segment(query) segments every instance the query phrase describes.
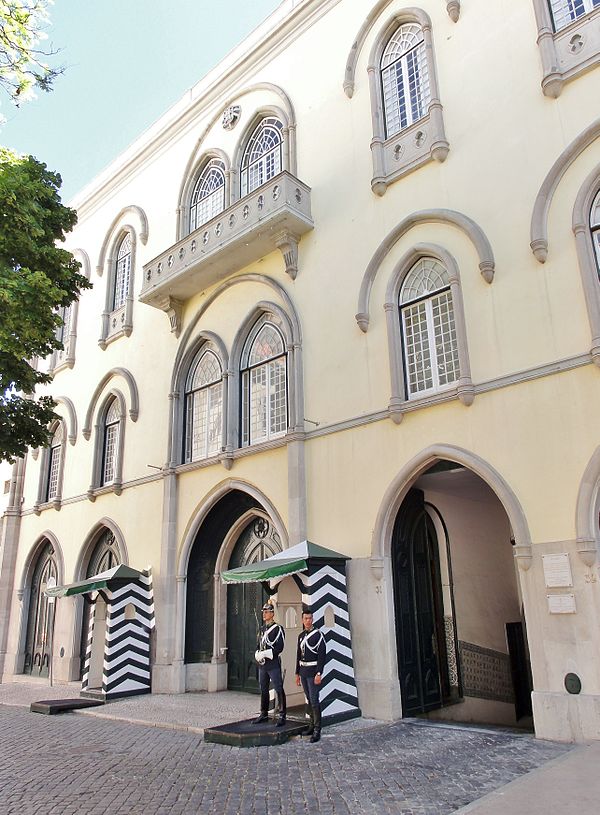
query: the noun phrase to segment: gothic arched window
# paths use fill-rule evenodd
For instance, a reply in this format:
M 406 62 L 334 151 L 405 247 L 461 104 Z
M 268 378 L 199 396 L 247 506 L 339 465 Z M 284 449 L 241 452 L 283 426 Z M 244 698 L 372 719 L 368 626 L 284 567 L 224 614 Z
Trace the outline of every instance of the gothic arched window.
M 423 31 L 417 23 L 410 22 L 400 25 L 391 36 L 383 52 L 380 65 L 386 134 L 387 139 L 413 124 L 427 114 L 431 95 L 424 35 Z
M 106 408 L 103 429 L 103 436 L 102 459 L 101 474 L 100 485 L 106 485 L 111 484 L 115 479 L 116 466 L 119 449 L 120 415 L 118 400 L 114 397 Z
M 597 267 L 599 276 L 600 276 L 600 190 L 599 190 L 592 204 L 590 215 L 590 229 L 592 241 L 594 247 Z
M 287 386 L 287 354 L 285 341 L 278 318 L 269 314 L 258 320 L 247 339 L 242 358 L 242 444 L 247 445 L 270 439 L 285 434 L 288 425 Z
M 185 409 L 185 444 L 184 453 L 186 462 L 207 458 L 218 453 L 222 445 L 223 411 L 223 374 L 221 364 L 216 354 L 209 347 L 203 346 L 194 359 L 189 372 L 186 384 Z
M 54 548 L 48 541 L 38 555 L 33 572 L 30 588 L 25 651 L 24 673 L 45 677 L 49 675 L 49 665 L 54 611 L 55 605 L 50 603 L 45 591 L 51 579 L 56 586 L 58 574 Z
M 569 25 L 572 22 L 599 7 L 600 7 L 600 0 L 549 0 L 550 9 L 555 30 L 557 32 Z
M 123 238 L 118 247 L 117 256 L 114 274 L 113 288 L 112 307 L 113 311 L 118 309 L 125 304 L 129 292 L 129 288 L 131 271 L 131 237 L 128 232 Z
M 225 167 L 221 160 L 213 158 L 205 165 L 193 188 L 190 199 L 189 222 L 189 232 L 192 232 L 200 226 L 210 220 L 225 209 Z
M 266 117 L 261 120 L 252 133 L 243 154 L 240 170 L 241 174 L 241 195 L 243 196 L 253 191 L 281 172 L 283 168 L 282 146 L 283 142 L 283 124 L 277 117 Z

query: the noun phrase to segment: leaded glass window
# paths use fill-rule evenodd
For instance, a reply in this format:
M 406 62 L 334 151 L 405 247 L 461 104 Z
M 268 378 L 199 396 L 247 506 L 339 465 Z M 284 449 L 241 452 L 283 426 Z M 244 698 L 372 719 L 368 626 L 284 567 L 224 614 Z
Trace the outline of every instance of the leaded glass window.
M 112 310 L 116 310 L 125 304 L 129 291 L 129 287 L 131 268 L 131 237 L 128 233 L 123 239 L 119 245 L 117 256 L 114 280 Z
M 54 432 L 51 441 L 49 449 L 48 461 L 47 484 L 45 500 L 50 501 L 57 497 L 59 490 L 59 483 L 60 469 L 64 436 L 64 429 L 62 423 L 59 423 Z
M 242 384 L 242 441 L 244 445 L 252 444 L 277 437 L 286 432 L 288 423 L 287 392 L 287 356 L 283 334 L 272 316 L 261 318 L 250 335 L 243 357 Z
M 600 7 L 600 0 L 549 0 L 550 9 L 554 25 L 555 31 L 559 31 L 567 26 L 572 22 L 582 16 L 592 11 L 596 8 Z
M 185 416 L 185 461 L 192 461 L 209 457 L 218 453 L 222 442 L 222 420 L 223 398 L 222 368 L 218 358 L 212 350 L 204 348 L 199 353 L 192 364 L 186 385 Z
M 243 155 L 241 166 L 241 196 L 246 195 L 259 187 L 281 172 L 282 168 L 283 125 L 276 117 L 267 117 L 262 120 L 252 134 Z
M 225 168 L 223 162 L 217 159 L 211 159 L 205 166 L 194 186 L 190 201 L 190 213 L 189 232 L 193 231 L 223 211 L 225 207 Z
M 58 574 L 54 548 L 48 541 L 37 558 L 31 582 L 27 623 L 24 668 L 24 673 L 44 677 L 49 675 L 50 650 L 55 604 L 50 602 L 45 590 L 51 580 L 56 585 Z
M 590 227 L 592 240 L 594 247 L 597 267 L 599 276 L 600 276 L 600 190 L 599 190 L 592 204 L 590 215 Z
M 386 132 L 388 138 L 413 124 L 427 114 L 431 95 L 428 67 L 423 30 L 417 23 L 407 23 L 402 25 L 393 33 L 384 50 L 380 65 Z
M 116 464 L 118 452 L 118 446 L 120 423 L 120 416 L 118 403 L 115 397 L 108 407 L 106 412 L 104 424 L 104 436 L 101 479 L 101 485 L 111 484 L 115 479 Z
M 452 297 L 448 273 L 442 264 L 431 258 L 422 258 L 411 269 L 405 279 L 400 291 L 399 300 L 406 384 L 408 399 L 451 386 L 459 377 L 459 367 L 458 348 Z

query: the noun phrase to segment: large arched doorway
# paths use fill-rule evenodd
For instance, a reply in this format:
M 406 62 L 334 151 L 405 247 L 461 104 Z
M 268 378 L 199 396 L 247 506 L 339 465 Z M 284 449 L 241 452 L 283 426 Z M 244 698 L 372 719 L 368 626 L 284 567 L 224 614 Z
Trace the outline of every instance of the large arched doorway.
M 49 601 L 44 591 L 52 579 L 56 585 L 58 573 L 55 551 L 51 543 L 46 541 L 38 554 L 33 571 L 29 596 L 24 665 L 23 673 L 46 678 L 49 674 L 50 655 L 51 653 L 55 603 Z
M 85 575 L 86 579 L 106 571 L 121 564 L 121 558 L 117 541 L 113 532 L 109 529 L 105 529 L 98 539 L 90 556 Z M 88 642 L 90 619 L 92 604 L 88 594 L 82 596 L 83 607 L 80 646 L 80 678 L 82 678 L 85 664 Z M 95 629 L 98 642 L 102 637 L 100 630 L 105 619 L 101 610 L 104 604 L 100 602 L 95 605 L 98 625 Z
M 261 607 L 268 594 L 264 587 L 258 583 L 244 583 L 227 586 L 227 617 L 228 689 L 258 693 L 257 669 L 254 654 L 256 649 L 258 628 L 262 619 Z M 234 568 L 258 562 L 282 550 L 280 538 L 270 522 L 265 517 L 257 517 L 250 521 L 240 535 L 230 558 L 228 568 Z
M 391 553 L 392 559 L 398 669 L 404 716 L 424 714 L 430 717 L 525 726 L 531 723 L 531 686 L 523 607 L 512 548 L 512 535 L 508 517 L 495 492 L 476 474 L 455 462 L 439 461 L 416 480 L 399 509 L 393 529 Z

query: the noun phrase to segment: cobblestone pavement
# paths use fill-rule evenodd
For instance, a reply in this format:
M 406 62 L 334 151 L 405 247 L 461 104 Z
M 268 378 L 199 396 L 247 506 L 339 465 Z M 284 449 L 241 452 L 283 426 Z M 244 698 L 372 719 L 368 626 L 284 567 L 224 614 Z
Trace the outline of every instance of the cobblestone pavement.
M 8 706 L 0 706 L 0 815 L 27 815 L 41 811 L 55 815 L 153 815 L 207 812 L 228 815 L 260 815 L 321 813 L 328 815 L 363 813 L 405 815 L 445 815 L 569 750 L 566 745 L 537 741 L 531 736 L 469 728 L 445 727 L 410 721 L 358 729 L 328 728 L 319 745 L 296 739 L 281 747 L 240 749 L 204 743 L 197 734 L 70 714 L 49 717 Z

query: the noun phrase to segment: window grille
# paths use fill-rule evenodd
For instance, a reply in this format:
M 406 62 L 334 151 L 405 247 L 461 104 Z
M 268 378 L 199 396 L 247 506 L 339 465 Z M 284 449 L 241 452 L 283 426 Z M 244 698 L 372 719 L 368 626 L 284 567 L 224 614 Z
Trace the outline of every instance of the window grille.
M 205 166 L 193 189 L 190 201 L 190 215 L 189 232 L 193 231 L 223 211 L 225 207 L 225 168 L 223 162 L 217 159 L 211 159 Z
M 243 196 L 253 191 L 281 172 L 282 164 L 283 125 L 277 118 L 269 117 L 262 120 L 252 134 L 243 155 L 241 166 L 241 195 Z
M 402 25 L 393 33 L 383 53 L 381 61 L 381 76 L 386 132 L 388 138 L 413 124 L 427 114 L 431 96 L 429 75 L 423 31 L 417 23 L 407 23 Z
M 206 458 L 218 453 L 221 447 L 222 435 L 223 387 L 221 365 L 214 351 L 203 349 L 192 365 L 186 387 L 185 458 L 186 462 Z
M 422 258 L 412 267 L 402 286 L 399 299 L 407 394 L 411 398 L 451 386 L 459 377 L 458 347 L 452 298 L 447 270 L 436 259 Z
M 600 7 L 600 0 L 549 0 L 550 9 L 555 29 L 558 32 L 580 17 Z
M 243 444 L 247 445 L 278 437 L 286 432 L 288 423 L 287 390 L 287 356 L 284 340 L 280 330 L 269 317 L 259 322 L 250 336 L 245 355 L 245 368 L 242 373 L 242 408 Z
M 117 455 L 120 421 L 120 415 L 117 400 L 113 399 L 107 411 L 104 426 L 104 437 L 101 482 L 102 485 L 110 484 L 114 481 Z
M 118 251 L 115 272 L 112 309 L 113 311 L 118 309 L 125 304 L 129 291 L 129 286 L 131 267 L 131 237 L 128 233 L 120 243 Z
M 50 501 L 57 497 L 59 489 L 59 479 L 64 433 L 63 427 L 61 422 L 56 429 L 52 437 L 49 452 L 46 497 L 46 501 Z
M 598 272 L 600 277 L 600 190 L 599 190 L 592 204 L 590 215 L 590 227 L 592 240 L 594 247 Z

